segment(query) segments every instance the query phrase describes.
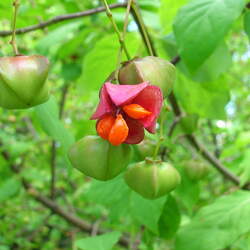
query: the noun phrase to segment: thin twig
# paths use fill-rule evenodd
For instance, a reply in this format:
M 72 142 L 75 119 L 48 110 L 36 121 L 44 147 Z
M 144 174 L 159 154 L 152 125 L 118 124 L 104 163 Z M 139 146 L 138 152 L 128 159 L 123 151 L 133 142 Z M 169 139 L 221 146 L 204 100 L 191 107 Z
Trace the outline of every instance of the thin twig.
M 61 208 L 61 206 L 45 196 L 41 195 L 37 190 L 33 188 L 29 188 L 28 193 L 34 198 L 48 208 L 53 212 L 64 218 L 67 221 L 84 231 L 90 233 L 93 231 L 93 225 L 89 223 L 76 216 L 75 214 L 71 213 L 68 212 Z M 128 246 L 129 242 L 128 238 L 126 236 L 122 236 L 119 240 L 119 244 L 126 247 Z M 102 229 L 98 228 L 97 234 L 102 234 L 106 232 Z
M 100 226 L 101 222 L 106 218 L 104 218 L 103 217 L 99 219 L 93 224 L 92 229 L 91 236 L 96 236 L 98 234 L 98 230 Z
M 64 85 L 61 90 L 61 99 L 59 105 L 59 118 L 62 119 L 65 105 L 66 100 L 70 84 L 64 84 Z
M 122 34 L 124 42 L 125 42 L 125 39 L 128 25 L 129 21 L 129 16 L 132 4 L 134 0 L 128 0 L 126 12 L 125 17 L 123 30 L 123 34 Z
M 210 128 L 210 132 L 212 140 L 213 143 L 215 148 L 214 150 L 214 154 L 218 159 L 220 156 L 220 149 L 218 143 L 217 137 L 215 133 L 213 131 L 213 126 L 211 120 L 208 120 L 208 127 Z
M 166 117 L 167 112 L 168 111 L 164 110 L 161 116 L 160 127 L 160 131 L 158 141 L 156 146 L 155 149 L 153 156 L 154 161 L 157 157 L 161 146 L 163 141 L 164 141 L 165 137 L 164 139 L 164 134 L 163 130 L 164 128 L 164 124 Z
M 134 0 L 132 6 L 132 12 L 131 12 L 138 27 L 139 31 L 141 35 L 145 45 L 147 49 L 149 54 L 152 55 L 156 55 L 156 51 L 154 47 L 153 42 L 144 23 L 139 9 L 135 0 Z
M 175 65 L 181 60 L 181 59 L 179 55 L 175 57 L 171 60 L 171 63 Z
M 36 200 L 43 205 L 48 208 L 54 213 L 65 219 L 67 221 L 80 229 L 85 232 L 91 233 L 93 229 L 93 225 L 88 222 L 82 219 L 75 214 L 73 213 L 67 212 L 67 211 L 63 209 L 61 205 L 59 205 L 51 199 L 43 195 L 30 184 L 24 177 L 20 177 L 20 178 L 22 182 L 23 186 L 28 193 L 30 195 Z M 123 246 L 128 247 L 129 243 L 129 238 L 125 235 L 123 235 L 119 240 L 119 244 Z M 19 174 L 21 170 L 21 166 L 14 164 L 10 164 L 10 168 L 14 173 Z M 7 151 L 1 151 L 3 158 L 9 162 L 11 161 L 11 158 Z M 102 229 L 98 228 L 97 234 L 101 234 L 106 233 L 106 231 Z M 0 148 L 2 145 L 0 141 L 0 143 Z
M 241 184 L 240 183 L 240 179 L 229 170 L 212 154 L 200 143 L 198 141 L 194 135 L 186 135 L 186 137 L 188 140 L 201 155 L 208 161 L 224 176 L 228 179 L 230 180 L 237 185 Z
M 38 139 L 39 139 L 39 136 L 34 127 L 30 118 L 31 117 L 25 116 L 23 119 L 23 120 L 25 123 L 29 131 L 33 137 L 33 138 Z
M 125 41 L 126 33 L 127 29 L 129 20 L 129 16 L 132 2 L 134 1 L 132 0 L 128 0 L 126 12 L 125 16 L 124 25 L 123 29 L 122 38 L 124 42 L 125 45 Z M 117 63 L 115 73 L 115 79 L 118 84 L 118 76 L 121 62 L 122 58 L 122 54 L 123 48 L 121 45 L 118 52 L 117 61 Z
M 139 244 L 140 246 L 142 236 L 145 230 L 145 228 L 146 227 L 142 226 L 141 225 L 140 230 L 136 236 L 135 240 L 131 245 L 131 250 L 138 250 L 139 248 Z
M 16 34 L 22 34 L 37 30 L 42 29 L 51 25 L 68 20 L 80 18 L 82 17 L 94 15 L 105 11 L 105 7 L 99 7 L 97 8 L 91 9 L 86 11 L 69 14 L 61 15 L 55 17 L 47 21 L 37 24 L 18 29 L 16 30 Z M 128 4 L 125 2 L 123 3 L 110 4 L 109 7 L 111 9 L 121 8 L 125 8 Z M 12 33 L 11 29 L 7 31 L 0 31 L 0 37 L 10 36 Z M 136 22 L 137 18 L 132 8 L 132 13 Z M 173 59 L 174 61 L 174 65 L 176 60 L 179 61 L 179 56 L 178 56 Z M 248 3 L 247 5 L 246 3 L 246 8 L 250 8 L 250 3 Z M 148 36 L 150 40 L 151 46 L 152 46 L 152 41 L 150 37 L 151 36 Z M 154 47 L 152 47 L 153 51 L 154 52 L 155 51 Z M 145 37 L 143 37 L 144 41 Z M 140 32 L 142 33 L 141 29 Z M 139 29 L 141 28 L 140 26 Z
M 56 142 L 53 140 L 52 139 L 51 146 L 51 154 L 50 163 L 51 177 L 50 194 L 51 199 L 53 200 L 55 199 L 56 189 L 56 151 L 57 153 L 56 148 Z
M 240 183 L 240 179 L 230 171 L 212 154 L 201 144 L 198 141 L 194 135 L 186 135 L 186 137 L 190 144 L 207 160 L 224 176 L 228 179 L 230 180 L 237 185 L 241 184 Z M 153 46 L 153 45 L 150 40 L 148 34 L 148 32 L 142 18 L 140 19 L 137 12 L 134 13 L 135 17 L 135 21 L 137 24 L 144 42 L 146 47 L 148 47 L 149 52 Z M 171 92 L 168 98 L 175 114 L 178 118 L 182 116 L 182 112 L 180 108 L 173 92 Z M 171 61 L 174 64 L 176 64 L 182 59 L 178 56 Z M 250 188 L 250 184 L 249 183 L 242 187 L 244 189 L 248 189 Z M 154 56 L 158 56 L 155 50 L 154 49 L 153 53 Z M 150 41 L 150 46 L 148 45 L 148 41 Z
M 56 141 L 54 140 L 52 140 L 51 147 L 51 156 L 50 161 L 51 177 L 50 196 L 53 201 L 55 199 L 56 191 L 56 160 L 57 156 Z M 66 100 L 67 94 L 69 88 L 69 84 L 66 84 L 62 87 L 61 92 L 61 97 L 59 107 L 59 118 L 61 119 L 63 115 L 64 108 Z
M 171 125 L 170 125 L 168 133 L 168 137 L 171 137 L 172 136 L 174 131 L 176 127 L 180 121 L 181 119 L 181 117 L 175 117 Z
M 79 18 L 93 15 L 99 13 L 103 12 L 106 10 L 105 7 L 99 7 L 97 8 L 91 9 L 86 11 L 74 13 L 70 14 L 60 15 L 48 20 L 49 21 L 45 21 L 38 24 L 33 25 L 18 29 L 16 29 L 16 34 L 22 34 L 33 31 L 37 30 L 42 29 L 51 25 L 68 20 L 71 20 Z M 109 5 L 110 10 L 111 9 L 124 8 L 128 5 L 125 3 L 116 3 L 118 4 L 113 4 Z M 8 36 L 12 34 L 12 30 L 8 31 L 0 31 L 0 36 L 3 37 Z

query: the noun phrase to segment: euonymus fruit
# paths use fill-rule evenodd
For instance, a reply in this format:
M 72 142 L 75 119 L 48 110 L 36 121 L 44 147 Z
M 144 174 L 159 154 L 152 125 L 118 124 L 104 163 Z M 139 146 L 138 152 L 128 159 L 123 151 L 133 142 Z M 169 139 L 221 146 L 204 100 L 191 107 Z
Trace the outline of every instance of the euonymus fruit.
M 208 174 L 209 170 L 209 168 L 207 164 L 201 161 L 197 160 L 191 160 L 184 163 L 184 169 L 187 175 L 191 180 L 195 181 L 203 178 Z
M 156 142 L 149 139 L 144 139 L 142 142 L 137 145 L 141 158 L 144 159 L 147 157 L 149 157 L 153 155 L 155 151 L 156 146 Z
M 48 84 L 46 84 L 46 80 L 48 73 L 49 67 L 49 63 L 46 57 L 37 55 L 31 56 L 25 56 L 3 57 L 0 58 L 0 104 L 3 108 L 12 109 L 19 109 L 28 108 L 42 103 L 48 100 L 49 96 Z
M 86 136 L 74 144 L 69 151 L 69 158 L 73 166 L 79 170 L 86 175 L 102 181 L 110 180 L 118 175 L 126 168 L 129 163 L 131 156 L 131 146 L 124 144 L 117 146 L 113 146 L 107 141 L 97 136 Z
M 157 86 L 161 88 L 165 96 L 171 91 L 175 78 L 176 73 L 175 70 L 175 66 L 169 62 L 165 60 L 158 57 L 150 56 L 142 58 L 137 58 L 130 61 L 124 63 L 123 67 L 119 71 L 119 84 L 135 84 L 143 82 L 148 81 L 152 84 Z
M 125 173 L 124 177 L 127 184 L 131 189 L 138 193 L 145 198 L 150 199 L 156 199 L 160 197 L 165 195 L 175 189 L 180 182 L 180 176 L 177 170 L 168 163 L 164 162 L 151 161 L 147 160 L 141 162 L 130 165 L 129 169 Z

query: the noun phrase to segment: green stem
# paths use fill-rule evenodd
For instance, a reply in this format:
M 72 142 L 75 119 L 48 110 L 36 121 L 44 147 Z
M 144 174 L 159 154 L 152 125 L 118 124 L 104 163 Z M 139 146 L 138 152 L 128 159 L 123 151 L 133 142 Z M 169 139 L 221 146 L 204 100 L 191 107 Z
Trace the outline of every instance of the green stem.
M 141 28 L 141 30 L 143 34 L 143 36 L 145 39 L 146 46 L 148 50 L 150 55 L 153 56 L 154 54 L 153 49 L 151 45 L 150 39 L 147 32 L 146 27 L 142 18 L 141 14 L 137 5 L 135 1 L 133 1 L 132 6 L 132 8 L 139 24 Z
M 121 46 L 118 53 L 117 62 L 115 73 L 115 80 L 118 85 L 119 80 L 118 79 L 119 75 L 119 71 L 120 65 L 122 58 L 122 50 L 123 50 Z
M 128 25 L 129 21 L 129 16 L 131 8 L 132 5 L 134 0 L 128 0 L 126 12 L 124 23 L 123 32 L 123 39 L 125 44 L 125 38 Z
M 121 46 L 124 50 L 128 60 L 130 60 L 130 56 L 126 46 L 124 42 L 124 40 L 113 18 L 113 17 L 112 13 L 106 0 L 103 0 L 104 6 L 105 4 L 106 12 L 106 13 L 112 24 L 117 35 Z
M 167 111 L 165 110 L 164 110 L 161 118 L 160 125 L 160 136 L 157 143 L 153 156 L 153 160 L 156 160 L 156 158 L 158 155 L 159 150 L 161 145 L 164 140 L 164 133 L 163 129 L 164 123 L 166 116 Z
M 122 37 L 124 44 L 125 46 L 125 38 L 128 24 L 129 20 L 129 15 L 131 7 L 133 0 L 129 0 L 127 6 L 126 14 L 125 17 L 123 30 Z M 122 52 L 124 47 L 122 45 L 119 50 L 118 55 L 116 69 L 115 74 L 115 78 L 118 84 L 118 81 L 119 69 L 122 58 Z
M 16 22 L 17 14 L 19 6 L 20 5 L 19 0 L 15 0 L 13 3 L 14 11 L 13 19 L 12 30 L 12 38 L 10 42 L 11 46 L 12 44 L 14 54 L 17 56 L 19 53 L 16 43 Z

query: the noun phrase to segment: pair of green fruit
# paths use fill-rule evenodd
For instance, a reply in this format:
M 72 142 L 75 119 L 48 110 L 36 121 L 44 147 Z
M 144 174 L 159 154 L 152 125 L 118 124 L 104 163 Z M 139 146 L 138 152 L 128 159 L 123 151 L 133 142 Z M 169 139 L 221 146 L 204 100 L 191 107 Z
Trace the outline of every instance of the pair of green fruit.
M 132 150 L 131 145 L 123 144 L 118 147 L 117 146 L 113 146 L 107 141 L 97 136 L 86 136 L 72 146 L 69 152 L 69 158 L 73 166 L 86 175 L 102 181 L 106 181 L 114 178 L 126 169 L 124 176 L 125 181 L 130 188 L 144 197 L 150 199 L 156 199 L 172 191 L 180 182 L 180 176 L 177 170 L 168 163 L 159 161 L 152 161 L 147 159 L 138 163 L 135 163 L 128 166 L 132 155 Z
M 44 103 L 49 99 L 49 89 L 46 81 L 49 69 L 49 63 L 46 57 L 37 55 L 31 56 L 24 56 L 20 55 L 13 57 L 4 57 L 0 58 L 0 106 L 9 109 L 22 109 L 27 108 Z M 119 147 L 115 147 L 98 137 L 87 136 L 75 144 L 70 151 L 69 156 L 73 165 L 87 175 L 88 175 L 100 180 L 108 180 L 113 178 L 122 172 L 128 166 L 131 153 L 131 149 L 129 145 L 123 145 Z M 177 171 L 169 163 L 145 161 L 132 165 L 125 174 L 125 181 L 131 188 L 146 198 L 153 199 L 157 198 L 173 190 L 180 181 L 180 177 Z M 141 59 L 136 59 L 126 62 L 119 71 L 119 82 L 122 84 L 135 84 L 147 81 L 154 85 L 160 86 L 166 96 L 169 92 L 175 79 L 175 67 L 170 63 L 162 59 L 155 57 L 146 57 Z
M 113 146 L 108 142 L 96 136 L 87 136 L 82 139 L 73 145 L 69 153 L 69 157 L 74 167 L 76 168 L 85 174 L 99 180 L 106 181 L 115 177 L 126 169 L 124 176 L 125 181 L 130 188 L 144 197 L 150 199 L 155 199 L 167 194 L 177 187 L 180 181 L 180 176 L 177 170 L 170 165 L 169 163 L 146 160 L 129 165 L 131 154 L 131 146 L 125 144 L 118 146 Z M 159 86 L 165 95 L 169 93 L 172 87 L 175 77 L 175 67 L 169 62 L 157 57 L 147 56 L 149 57 L 140 58 L 125 62 L 119 71 L 119 84 L 136 84 L 147 81 L 154 85 Z
M 49 98 L 49 87 L 46 81 L 49 69 L 49 63 L 46 57 L 38 55 L 28 56 L 19 55 L 12 57 L 0 57 L 0 106 L 7 109 L 25 109 L 46 102 Z M 175 77 L 175 67 L 169 62 L 157 57 L 153 57 L 149 56 L 141 59 L 135 59 L 125 63 L 119 72 L 119 79 L 120 83 L 133 84 L 140 83 L 146 80 L 160 87 L 166 95 L 171 88 Z
M 125 144 L 118 146 L 113 146 L 108 142 L 99 137 L 93 136 L 86 136 L 75 144 L 72 147 L 69 153 L 69 157 L 73 166 L 85 174 L 99 180 L 106 181 L 115 177 L 126 169 L 124 176 L 125 181 L 130 188 L 144 197 L 150 199 L 156 199 L 172 191 L 180 183 L 180 176 L 177 170 L 170 165 L 169 163 L 146 160 L 129 165 L 132 152 L 131 150 L 131 146 Z M 154 85 L 159 86 L 165 95 L 169 93 L 172 87 L 175 77 L 175 67 L 169 62 L 157 57 L 147 56 L 149 57 L 134 59 L 125 63 L 124 63 L 119 72 L 119 84 L 136 84 L 147 81 Z

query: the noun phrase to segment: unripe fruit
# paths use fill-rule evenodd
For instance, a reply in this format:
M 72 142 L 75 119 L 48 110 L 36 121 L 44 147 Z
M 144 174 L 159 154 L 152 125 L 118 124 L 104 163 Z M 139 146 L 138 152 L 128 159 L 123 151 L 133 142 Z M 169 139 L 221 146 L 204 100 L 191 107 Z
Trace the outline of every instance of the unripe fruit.
M 119 146 L 113 146 L 107 141 L 103 139 L 98 136 L 86 136 L 74 144 L 69 151 L 69 158 L 73 166 L 79 170 L 86 175 L 102 181 L 110 180 L 118 175 L 126 168 L 129 163 L 132 153 L 131 148 L 128 144 L 123 144 Z
M 180 176 L 177 170 L 168 163 L 164 162 L 150 161 L 146 159 L 146 161 L 139 162 L 132 165 L 129 168 L 125 173 L 124 177 L 126 182 L 129 187 L 139 194 L 145 198 L 150 199 L 156 199 L 160 197 L 165 195 L 175 189 L 180 182 Z
M 156 145 L 157 145 L 156 142 L 148 139 L 144 139 L 142 142 L 137 145 L 139 151 L 142 158 L 145 159 L 146 157 L 150 157 L 153 156 L 153 155 L 155 151 Z
M 149 81 L 153 85 L 160 87 L 165 95 L 169 94 L 172 88 L 173 84 L 175 80 L 175 66 L 169 62 L 165 60 L 158 57 L 148 56 L 143 58 L 139 58 L 126 62 L 123 67 L 119 71 L 119 84 L 137 84 L 142 82 Z
M 49 95 L 48 84 L 46 84 L 46 80 L 48 73 L 49 67 L 49 63 L 46 57 L 37 55 L 32 56 L 26 56 L 4 57 L 0 57 L 0 104 L 3 108 L 12 109 L 17 109 L 28 108 L 42 103 L 48 101 Z
M 184 165 L 184 168 L 185 172 L 190 179 L 194 181 L 204 178 L 208 173 L 209 171 L 209 167 L 203 162 L 196 160 L 189 160 L 191 161 L 187 161 Z

